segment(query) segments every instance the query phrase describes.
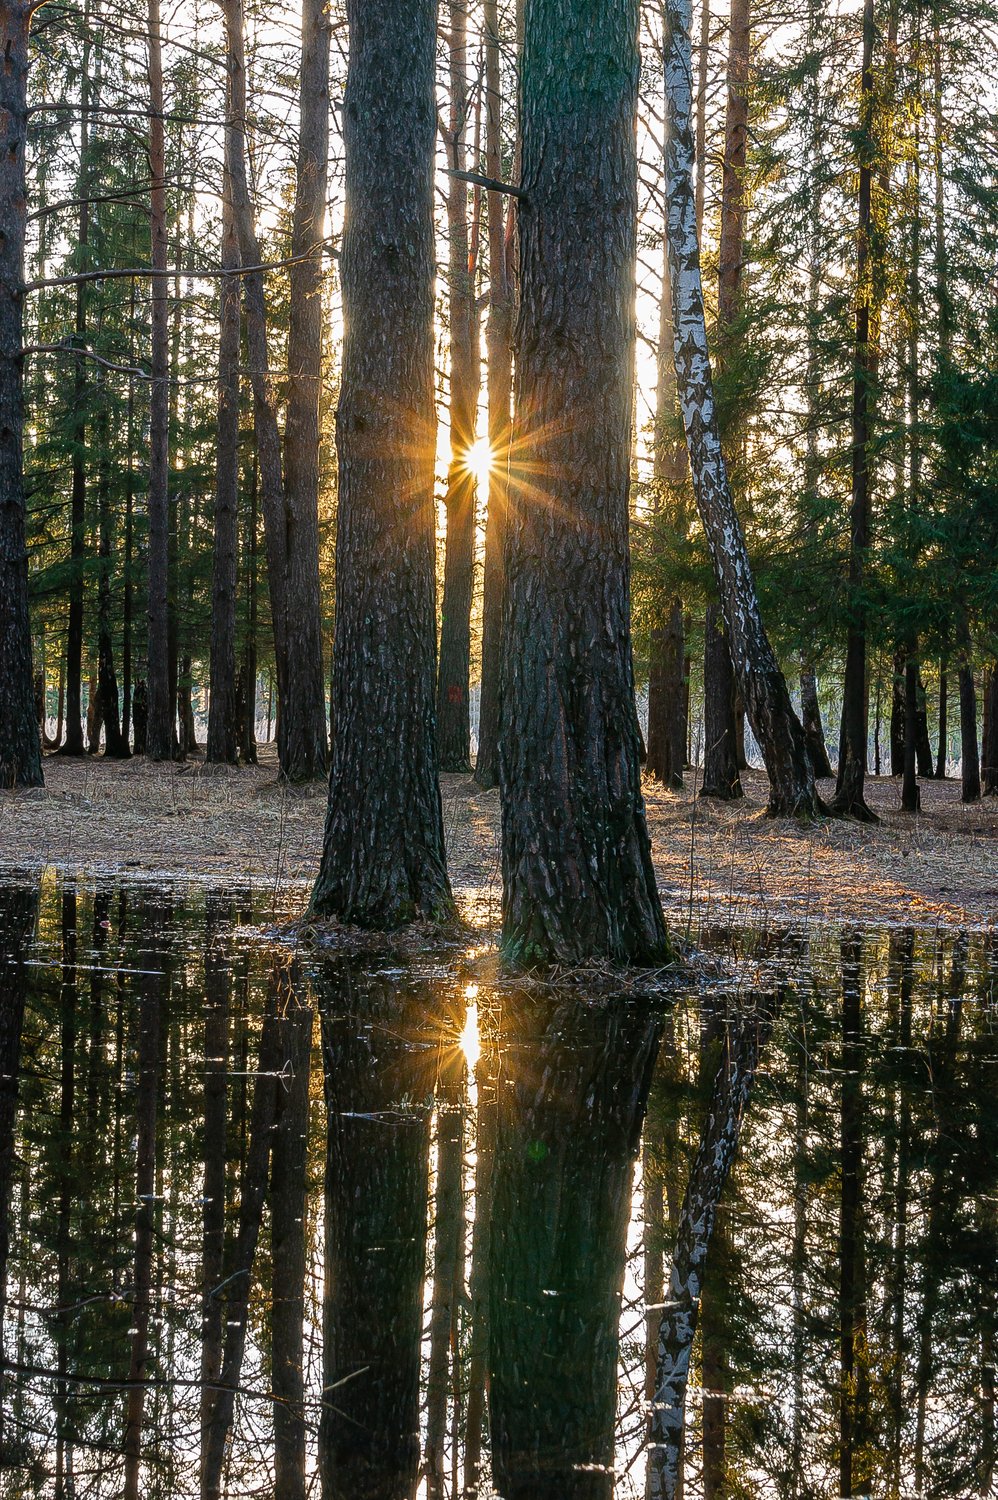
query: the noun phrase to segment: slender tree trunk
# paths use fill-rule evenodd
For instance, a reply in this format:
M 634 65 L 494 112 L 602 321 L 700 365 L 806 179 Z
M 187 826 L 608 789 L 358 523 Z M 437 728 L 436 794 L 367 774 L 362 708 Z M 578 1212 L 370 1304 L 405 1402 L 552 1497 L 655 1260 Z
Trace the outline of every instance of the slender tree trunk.
M 969 637 L 959 662 L 959 689 L 961 732 L 961 800 L 965 803 L 977 801 L 981 795 L 981 773 L 977 729 L 977 703 L 973 667 L 969 652 Z
M 151 321 L 151 360 L 148 516 L 148 638 L 147 650 L 148 717 L 145 749 L 152 760 L 170 760 L 174 750 L 174 717 L 170 683 L 169 621 L 170 553 L 169 453 L 170 425 L 169 375 L 170 365 L 168 281 L 162 273 L 150 279 Z M 160 273 L 167 269 L 168 247 L 166 187 L 164 96 L 159 0 L 148 0 L 148 48 L 150 101 L 149 154 L 151 189 L 151 266 Z
M 287 659 L 285 666 L 285 692 L 279 723 L 279 755 L 282 772 L 291 781 L 307 781 L 323 775 L 327 768 L 328 734 L 326 720 L 319 565 L 318 505 L 319 499 L 319 418 L 322 369 L 323 319 L 323 253 L 328 160 L 330 15 L 326 0 L 306 0 L 303 5 L 298 160 L 291 247 L 287 407 L 284 438 L 284 479 Z
M 630 640 L 628 522 L 636 192 L 635 115 L 638 62 L 636 0 L 617 0 L 596 14 L 564 0 L 527 0 L 521 86 L 524 197 L 520 209 L 521 296 L 516 338 L 517 390 L 507 549 L 508 597 L 502 683 L 503 947 L 514 962 L 578 961 L 598 956 L 653 963 L 668 950 L 643 810 Z
M 894 649 L 893 658 L 892 691 L 890 726 L 890 747 L 891 777 L 903 776 L 905 751 L 905 674 L 906 652 L 904 646 L 900 645 Z
M 905 661 L 904 687 L 904 726 L 905 730 L 901 810 L 908 812 L 919 812 L 921 803 L 917 777 L 917 756 L 918 664 L 916 654 L 916 644 L 912 642 Z
M 726 642 L 721 611 L 717 604 L 707 604 L 705 624 L 704 705 L 704 758 L 700 796 L 732 801 L 743 796 L 737 761 L 734 710 L 735 685 L 730 652 Z
M 693 143 L 691 129 L 690 0 L 669 0 L 665 63 L 669 129 L 666 156 L 667 193 L 677 382 L 687 435 L 695 496 L 712 558 L 737 681 L 770 778 L 770 814 L 815 817 L 823 809 L 814 784 L 804 733 L 793 711 L 787 688 L 763 625 L 742 528 L 735 509 L 720 442 L 707 347 L 693 185 Z
M 99 576 L 98 583 L 98 692 L 100 717 L 103 721 L 105 754 L 112 758 L 126 758 L 129 753 L 127 740 L 123 738 L 119 716 L 119 697 L 113 650 L 111 579 L 112 555 L 112 515 L 109 466 L 110 436 L 107 408 L 97 415 L 95 427 L 101 454 L 97 479 Z
M 833 809 L 868 823 L 878 820 L 865 801 L 868 725 L 866 610 L 864 597 L 866 562 L 870 538 L 870 424 L 875 354 L 870 332 L 871 296 L 871 256 L 874 94 L 873 53 L 875 34 L 874 0 L 864 0 L 860 112 L 860 128 L 858 134 L 859 186 L 852 424 L 852 497 L 850 515 L 849 594 L 846 659 L 837 779 Z
M 124 1464 L 122 1500 L 139 1500 L 145 1409 L 145 1382 L 147 1378 L 155 1259 L 156 1191 L 156 1135 L 161 1062 L 160 1032 L 164 985 L 162 974 L 144 978 L 138 1020 L 139 1030 L 137 1106 L 136 1185 L 132 1327 L 123 1445 Z M 162 920 L 163 912 L 148 912 L 153 921 Z
M 239 716 L 240 720 L 239 749 L 242 762 L 247 765 L 257 765 L 256 719 L 258 663 L 257 636 L 258 608 L 258 468 L 255 457 L 251 466 L 250 503 L 245 549 L 246 561 L 246 632 L 244 658 L 241 671 L 242 681 L 239 697 Z M 270 711 L 268 704 L 268 724 Z
M 489 255 L 489 312 L 486 330 L 489 446 L 491 452 L 483 577 L 482 648 L 478 740 L 475 781 L 487 790 L 496 785 L 499 729 L 499 691 L 502 627 L 506 580 L 505 559 L 512 378 L 513 294 L 507 254 L 503 196 L 491 191 L 487 196 Z M 483 0 L 486 82 L 486 173 L 495 181 L 503 180 L 501 61 L 498 0 Z
M 947 751 L 948 747 L 948 691 L 947 664 L 945 658 L 941 658 L 939 670 L 939 696 L 937 753 L 935 767 L 935 780 L 946 780 Z
M 816 778 L 830 778 L 833 774 L 826 746 L 814 666 L 810 661 L 802 661 L 800 683 L 801 688 L 802 722 L 808 745 L 809 754 Z
M 128 452 L 125 489 L 122 625 L 122 695 L 121 732 L 123 744 L 127 749 L 133 732 L 132 709 L 133 691 L 132 668 L 132 641 L 134 598 L 133 563 L 134 539 L 134 451 L 133 447 L 134 417 L 134 378 L 129 377 L 127 431 Z
M 27 113 L 28 37 L 32 5 L 13 0 L 0 11 L 0 36 L 5 64 L 0 73 L 0 114 L 6 122 L 6 146 L 0 162 L 0 222 L 5 230 L 0 238 L 0 787 L 42 785 L 41 742 L 35 720 L 25 532 L 25 502 L 23 468 L 23 284 L 26 219 L 25 148 Z
M 447 771 L 470 771 L 470 719 L 469 704 L 471 636 L 470 628 L 475 544 L 476 476 L 466 457 L 475 440 L 480 374 L 478 317 L 475 305 L 474 269 L 469 253 L 467 184 L 452 174 L 448 183 L 447 208 L 449 258 L 450 454 L 446 498 L 446 531 L 443 598 L 437 688 L 437 743 L 440 768 Z M 448 161 L 454 172 L 467 170 L 466 136 L 469 109 L 466 0 L 449 0 L 450 119 L 447 135 Z
M 295 970 L 279 979 L 279 1061 L 284 1081 L 278 1093 L 271 1171 L 271 1339 L 274 1418 L 275 1494 L 283 1500 L 306 1500 L 305 1354 L 303 1338 L 308 1251 L 306 1191 L 308 1170 L 310 1070 L 314 1011 L 298 994 Z
M 453 909 L 446 869 L 436 755 L 433 701 L 435 674 L 433 299 L 433 173 L 436 0 L 349 0 L 350 53 L 344 113 L 347 208 L 341 259 L 345 335 L 337 428 L 339 468 L 333 758 L 321 870 L 311 899 L 314 911 L 366 926 L 393 927 L 420 916 L 439 920 Z
M 219 376 L 216 439 L 216 465 L 209 689 L 209 710 L 206 761 L 234 764 L 238 761 L 238 708 L 236 690 L 236 598 L 238 582 L 238 513 L 240 466 L 239 441 L 240 399 L 240 290 L 238 277 L 232 275 L 221 278 L 219 296 Z M 231 168 L 227 159 L 223 168 L 221 267 L 227 272 L 239 267 L 239 249 L 232 204 Z M 232 131 L 226 131 L 226 155 L 231 147 Z

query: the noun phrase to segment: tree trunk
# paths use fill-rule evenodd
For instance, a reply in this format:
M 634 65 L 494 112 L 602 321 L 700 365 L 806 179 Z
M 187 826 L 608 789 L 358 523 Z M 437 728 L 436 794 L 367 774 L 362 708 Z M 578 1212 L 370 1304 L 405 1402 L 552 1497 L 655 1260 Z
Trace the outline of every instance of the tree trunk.
M 755 1006 L 745 1008 L 718 1071 L 696 1155 L 688 1179 L 670 1271 L 668 1295 L 660 1324 L 646 1487 L 647 1500 L 676 1500 L 679 1490 L 687 1381 L 698 1317 L 700 1289 L 718 1205 L 737 1148 L 743 1116 L 750 1095 L 760 1054 L 772 1025 L 772 998 L 755 996 Z
M 648 729 L 646 771 L 672 790 L 682 791 L 686 752 L 686 731 L 684 707 L 684 677 L 685 647 L 682 599 L 674 595 L 667 613 L 653 631 L 650 650 L 648 699 Z
M 944 657 L 940 660 L 939 675 L 939 694 L 937 751 L 935 767 L 935 780 L 946 780 L 948 737 L 948 692 L 947 665 Z
M 319 976 L 327 1123 L 323 1343 L 323 1386 L 333 1394 L 323 1405 L 318 1439 L 322 1500 L 408 1500 L 416 1492 L 420 1454 L 420 1380 L 423 1295 L 427 1227 L 429 1110 L 423 1102 L 431 1092 L 435 1048 L 426 1049 L 429 1020 L 435 1001 L 428 988 L 373 978 L 358 986 L 354 975 L 329 969 Z
M 978 747 L 977 722 L 977 702 L 969 631 L 965 617 L 961 623 L 960 653 L 958 670 L 961 734 L 961 800 L 965 803 L 977 801 L 981 795 L 981 768 Z
M 905 752 L 905 674 L 906 652 L 904 646 L 896 646 L 893 655 L 892 692 L 890 726 L 890 747 L 891 777 L 903 777 Z
M 100 450 L 100 458 L 97 487 L 99 536 L 98 541 L 99 572 L 98 589 L 98 689 L 100 717 L 103 721 L 105 754 L 112 758 L 127 758 L 129 754 L 127 742 L 123 737 L 119 715 L 119 698 L 113 651 L 111 582 L 112 536 L 112 515 L 110 489 L 110 436 L 107 409 L 99 411 L 95 424 Z
M 493 1208 L 496 1231 L 491 1240 L 489 1414 L 495 1487 L 505 1500 L 608 1500 L 612 1493 L 620 1318 L 632 1176 L 663 1019 L 645 1004 L 603 1002 L 580 1009 L 553 992 L 504 996 L 505 1055 L 517 1061 L 500 1093 Z
M 258 466 L 254 456 L 251 468 L 250 505 L 245 546 L 246 564 L 246 631 L 244 656 L 241 671 L 241 683 L 238 693 L 239 735 L 239 753 L 245 765 L 257 765 L 256 719 L 258 662 L 257 637 L 258 614 Z
M 486 789 L 495 786 L 498 772 L 499 702 L 502 624 L 505 593 L 505 558 L 512 377 L 513 294 L 508 262 L 503 198 L 498 192 L 487 193 L 489 252 L 489 312 L 486 330 L 489 446 L 491 455 L 483 574 L 482 647 L 476 784 Z M 498 0 L 483 0 L 486 82 L 486 175 L 502 181 L 502 94 Z
M 326 774 L 328 745 L 322 641 L 318 522 L 319 480 L 319 427 L 323 332 L 323 258 L 328 160 L 330 16 L 325 0 L 306 0 L 303 5 L 298 158 L 289 279 L 288 389 L 284 438 L 285 590 L 287 659 L 279 725 L 279 758 L 283 776 L 294 782 L 307 781 Z
M 687 436 L 694 490 L 712 558 L 737 681 L 770 778 L 769 814 L 814 817 L 822 811 L 802 729 L 792 708 L 787 688 L 764 627 L 740 521 L 737 516 L 721 449 L 707 347 L 693 186 L 693 143 L 691 129 L 690 0 L 669 0 L 665 68 L 669 123 L 666 168 L 676 373 Z
M 920 792 L 917 779 L 918 664 L 913 643 L 906 658 L 904 680 L 905 704 L 904 726 L 905 732 L 901 810 L 909 812 L 920 812 Z
M 43 784 L 40 740 L 35 719 L 25 531 L 25 501 L 23 467 L 23 282 L 26 221 L 25 144 L 27 112 L 28 37 L 32 5 L 11 0 L 0 13 L 0 27 L 5 65 L 0 72 L 0 112 L 6 122 L 6 146 L 0 166 L 0 222 L 5 230 L 0 238 L 0 788 Z
M 462 772 L 470 770 L 470 628 L 475 546 L 476 477 L 466 457 L 475 440 L 480 373 L 478 317 L 475 305 L 474 270 L 469 257 L 468 184 L 451 174 L 447 193 L 450 381 L 450 461 L 447 479 L 445 561 L 436 705 L 438 758 L 441 770 Z M 447 142 L 449 166 L 456 172 L 467 170 L 466 134 L 468 113 L 467 0 L 449 0 L 450 115 Z
M 237 275 L 222 276 L 219 294 L 219 376 L 216 435 L 216 461 L 209 681 L 209 710 L 206 755 L 207 762 L 236 764 L 239 746 L 236 682 L 236 596 L 238 580 L 238 513 L 240 466 L 239 441 L 240 401 L 240 287 Z M 239 250 L 232 205 L 231 169 L 227 159 L 223 168 L 221 265 L 224 271 L 234 271 L 239 265 Z M 226 152 L 230 145 L 231 132 L 226 133 Z
M 321 869 L 312 897 L 312 910 L 364 926 L 393 927 L 420 916 L 436 920 L 451 913 L 434 738 L 435 629 L 434 578 L 433 194 L 435 0 L 349 0 L 350 54 L 344 112 L 347 206 L 341 262 L 345 333 L 337 429 L 339 504 L 337 532 L 333 758 Z
M 734 707 L 735 681 L 720 608 L 712 603 L 707 605 L 705 624 L 704 699 L 704 724 L 705 736 L 703 773 L 700 796 L 734 801 L 744 795 L 740 780 L 737 758 Z
M 145 749 L 152 760 L 170 760 L 174 750 L 174 717 L 170 681 L 170 622 L 169 599 L 170 565 L 169 446 L 169 284 L 164 274 L 157 274 L 150 279 L 151 325 L 151 360 L 148 515 L 148 633 L 147 656 L 148 714 Z M 160 273 L 166 270 L 168 257 L 164 107 L 164 97 L 159 0 L 148 0 L 148 41 L 150 108 L 149 130 L 151 266 Z
M 807 739 L 809 753 L 816 778 L 830 778 L 833 774 L 827 750 L 818 695 L 816 675 L 813 664 L 802 660 L 800 680 L 803 728 Z
M 873 62 L 875 31 L 874 0 L 864 0 L 860 116 L 857 149 L 859 156 L 859 185 L 852 423 L 852 497 L 850 513 L 849 593 L 846 659 L 837 779 L 833 810 L 870 823 L 878 820 L 865 801 L 868 719 L 865 576 L 870 527 L 870 412 L 875 354 L 870 336 L 873 118 L 875 108 Z
M 568 0 L 527 0 L 521 86 L 524 197 L 520 207 L 521 285 L 517 335 L 517 384 L 509 515 L 506 640 L 503 656 L 500 768 L 503 844 L 503 949 L 520 964 L 606 957 L 623 962 L 656 962 L 668 951 L 642 802 L 630 639 L 628 523 L 636 192 L 634 121 L 638 67 L 636 0 L 617 0 L 599 12 L 581 11 Z
M 984 693 L 984 705 L 982 747 L 982 768 L 983 794 L 987 796 L 998 795 L 998 662 L 994 662 L 986 674 L 986 685 Z

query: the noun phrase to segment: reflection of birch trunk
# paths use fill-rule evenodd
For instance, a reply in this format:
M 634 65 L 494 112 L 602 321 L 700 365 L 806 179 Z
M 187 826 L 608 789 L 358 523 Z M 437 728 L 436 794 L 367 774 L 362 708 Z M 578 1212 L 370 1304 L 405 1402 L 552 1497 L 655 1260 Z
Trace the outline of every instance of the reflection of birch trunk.
M 306 1470 L 305 1392 L 303 1336 L 307 1261 L 306 1200 L 309 1131 L 309 1096 L 313 1011 L 298 994 L 293 972 L 281 987 L 278 1028 L 282 1078 L 277 1091 L 271 1174 L 271 1357 L 274 1404 L 275 1494 L 283 1500 L 306 1500 Z
M 9 1223 L 10 1199 L 15 1163 L 14 1139 L 20 1066 L 21 1038 L 26 994 L 25 951 L 34 926 L 37 898 L 34 891 L 12 887 L 0 892 L 0 1452 L 3 1452 L 3 1419 L 5 1410 L 3 1325 L 6 1303 L 7 1264 L 10 1236 Z
M 239 1384 L 246 1339 L 253 1268 L 266 1196 L 278 1085 L 279 1041 L 276 1017 L 276 988 L 271 989 L 261 1035 L 257 1077 L 255 1081 L 237 1234 L 224 1286 L 224 1343 L 221 1373 L 212 1401 L 205 1434 L 201 1482 L 202 1500 L 216 1500 L 221 1495 L 225 1454 L 233 1420 L 236 1388 Z
M 684 1426 L 685 1397 L 705 1263 L 720 1198 L 737 1148 L 743 1116 L 752 1087 L 760 1051 L 772 1027 L 771 999 L 764 997 L 746 1009 L 727 1042 L 726 1054 L 717 1073 L 699 1145 L 686 1188 L 670 1273 L 668 1297 L 661 1320 L 646 1485 L 647 1500 L 675 1500 L 678 1490 Z
M 452 1355 L 457 1358 L 457 1325 L 461 1288 L 459 1284 L 464 1236 L 463 1190 L 463 1054 L 455 1049 L 454 1055 L 443 1058 L 438 1088 L 436 1117 L 437 1123 L 436 1184 L 434 1207 L 433 1293 L 431 1304 L 426 1418 L 425 1469 L 428 1500 L 443 1500 L 446 1472 L 445 1462 L 448 1398 Z
M 139 1012 L 136 1181 L 132 1331 L 124 1439 L 124 1500 L 139 1500 L 140 1476 L 154 1263 L 156 1207 L 156 1138 L 161 1059 L 160 1037 L 161 1013 L 166 990 L 165 973 L 151 975 L 143 984 Z M 164 912 L 146 909 L 147 922 L 140 925 L 154 931 L 164 920 Z M 163 961 L 160 954 L 154 954 L 153 964 Z
M 505 1500 L 607 1500 L 612 1493 L 620 1312 L 632 1172 L 662 1023 L 646 1004 L 620 1002 L 584 1006 L 548 996 L 518 995 L 509 998 L 504 1015 L 504 1081 L 499 1099 L 490 1271 L 490 1363 L 489 1408 L 495 1486 Z
M 350 980 L 349 973 L 330 969 L 316 978 L 321 997 L 324 1074 L 328 1125 L 325 1189 L 325 1280 L 323 1331 L 323 1402 L 319 1441 L 322 1500 L 407 1500 L 416 1493 L 420 1459 L 419 1398 L 428 1187 L 429 1109 L 435 1051 L 429 1031 L 434 999 L 430 986 L 376 975 Z

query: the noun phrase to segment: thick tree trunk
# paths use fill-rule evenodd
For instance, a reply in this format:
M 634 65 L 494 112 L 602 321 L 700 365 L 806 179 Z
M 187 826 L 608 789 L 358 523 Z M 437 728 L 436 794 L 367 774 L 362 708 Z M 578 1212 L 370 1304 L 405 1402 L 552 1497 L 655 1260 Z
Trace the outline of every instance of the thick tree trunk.
M 433 191 L 435 0 L 349 0 L 350 54 L 344 111 L 347 207 L 341 261 L 345 333 L 337 429 L 339 501 L 337 535 L 333 758 L 321 870 L 312 897 L 313 910 L 365 926 L 392 927 L 421 916 L 437 920 L 450 914 L 452 902 L 446 871 L 434 728 L 435 634 L 434 576 Z
M 466 458 L 475 439 L 480 372 L 478 317 L 475 302 L 474 271 L 469 257 L 468 184 L 451 174 L 447 195 L 450 382 L 450 461 L 447 479 L 445 561 L 436 703 L 438 760 L 442 771 L 470 771 L 470 715 L 469 708 L 472 597 L 475 541 L 476 477 Z M 467 170 L 466 138 L 468 111 L 467 0 L 449 0 L 450 119 L 447 135 L 447 159 L 454 172 Z
M 686 756 L 686 730 L 684 706 L 684 686 L 685 643 L 682 600 L 677 595 L 672 599 L 667 613 L 652 633 L 649 664 L 648 725 L 646 771 L 672 790 L 682 791 Z
M 436 1000 L 425 986 L 400 987 L 395 980 L 366 979 L 360 987 L 352 974 L 331 969 L 319 976 L 327 1123 L 325 1195 L 325 1284 L 323 1330 L 323 1387 L 329 1393 L 321 1413 L 318 1456 L 323 1500 L 407 1500 L 416 1493 L 420 1455 L 420 1380 L 423 1294 L 427 1228 L 429 1111 L 424 1102 L 431 1091 L 435 1048 L 427 1047 L 430 1017 Z
M 306 781 L 325 775 L 328 743 L 325 703 L 318 535 L 319 468 L 319 434 L 323 331 L 323 254 L 328 162 L 330 15 L 326 0 L 303 0 L 299 133 L 295 203 L 291 243 L 287 406 L 284 437 L 285 586 L 287 656 L 279 726 L 279 758 L 283 776 L 292 781 Z
M 836 791 L 832 809 L 870 823 L 878 820 L 866 803 L 864 790 L 867 759 L 868 718 L 865 574 L 870 535 L 870 413 L 875 355 L 870 333 L 871 289 L 872 168 L 874 91 L 873 60 L 875 25 L 873 0 L 864 0 L 860 114 L 860 127 L 857 137 L 859 158 L 859 186 L 852 426 L 852 495 L 850 515 L 849 595 L 846 658 Z
M 984 701 L 982 748 L 982 791 L 985 796 L 998 795 L 998 662 L 994 662 L 987 672 Z
M 734 707 L 735 681 L 720 608 L 716 603 L 707 604 L 705 621 L 704 700 L 704 760 L 700 796 L 733 801 L 743 796 L 738 767 Z
M 827 750 L 818 695 L 816 674 L 812 662 L 802 661 L 800 680 L 803 728 L 807 739 L 809 753 L 816 778 L 830 778 L 833 774 Z
M 483 575 L 482 644 L 476 784 L 487 790 L 495 785 L 498 773 L 499 701 L 502 625 L 505 594 L 505 556 L 512 378 L 513 294 L 508 260 L 503 196 L 495 192 L 487 193 L 489 256 L 489 311 L 486 331 L 489 446 L 491 454 Z M 498 0 L 483 0 L 486 82 L 486 174 L 494 180 L 502 181 L 502 101 Z
M 961 798 L 964 803 L 978 801 L 981 795 L 982 784 L 977 727 L 977 702 L 969 632 L 964 621 L 960 646 L 959 673 L 959 691 L 961 734 Z
M 148 755 L 154 760 L 171 759 L 174 749 L 174 718 L 170 679 L 170 622 L 169 599 L 170 563 L 169 466 L 169 284 L 164 274 L 155 275 L 150 280 L 151 322 L 151 360 L 148 516 L 148 634 L 147 655 L 148 719 L 145 744 Z M 148 0 L 148 47 L 150 103 L 149 148 L 151 191 L 151 266 L 160 273 L 166 270 L 168 254 L 167 223 L 164 100 L 159 0 Z
M 219 374 L 216 437 L 216 460 L 209 680 L 209 709 L 206 758 L 208 762 L 236 764 L 238 758 L 238 710 L 236 684 L 236 598 L 238 578 L 238 543 L 240 379 L 239 368 L 241 335 L 239 279 L 235 274 L 221 278 L 219 297 Z M 238 268 L 240 259 L 232 205 L 231 168 L 227 159 L 223 168 L 221 267 L 231 273 Z M 226 156 L 231 146 L 231 131 L 226 133 Z
M 772 1026 L 772 997 L 755 997 L 755 1005 L 745 1011 L 728 1043 L 715 1080 L 701 1137 L 686 1187 L 669 1277 L 669 1291 L 660 1324 L 646 1487 L 647 1500 L 675 1500 L 679 1493 L 687 1382 L 698 1317 L 700 1291 L 718 1205 L 738 1144 L 743 1116 L 752 1088 L 760 1053 Z
M 580 1009 L 554 995 L 532 994 L 506 996 L 503 1010 L 511 1077 L 500 1093 L 493 1208 L 496 1231 L 491 1241 L 489 1409 L 494 1483 L 505 1500 L 609 1500 L 612 1493 L 620 1315 L 632 1175 L 661 1029 L 661 1018 L 644 1003 L 605 1002 Z
M 0 11 L 0 36 L 5 64 L 0 73 L 0 113 L 5 121 L 5 147 L 0 160 L 0 220 L 4 232 L 0 239 L 0 787 L 42 785 L 41 745 L 34 712 L 31 636 L 29 616 L 23 465 L 23 284 L 26 219 L 25 144 L 27 113 L 28 37 L 32 6 L 12 0 Z
M 690 0 L 668 0 L 665 66 L 669 129 L 666 156 L 667 193 L 677 382 L 687 435 L 695 496 L 712 558 L 737 681 L 770 778 L 770 814 L 814 817 L 822 811 L 808 755 L 805 736 L 792 707 L 787 688 L 762 622 L 753 576 L 721 449 L 707 346 L 693 183 L 693 144 L 691 126 Z
M 521 86 L 523 166 L 520 213 L 521 294 L 516 336 L 517 392 L 509 513 L 506 643 L 503 655 L 500 773 L 503 839 L 503 948 L 514 963 L 577 962 L 599 956 L 627 962 L 656 962 L 668 949 L 651 859 L 642 798 L 630 639 L 628 523 L 636 193 L 635 115 L 638 61 L 636 0 L 616 0 L 597 12 L 562 0 L 527 0 Z

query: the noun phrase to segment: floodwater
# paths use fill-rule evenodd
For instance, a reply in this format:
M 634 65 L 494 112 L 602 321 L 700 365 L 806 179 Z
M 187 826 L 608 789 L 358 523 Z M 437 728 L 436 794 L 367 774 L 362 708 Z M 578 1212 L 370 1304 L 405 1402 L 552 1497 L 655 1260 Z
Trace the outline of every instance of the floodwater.
M 915 930 L 714 931 L 691 969 L 624 994 L 498 981 L 479 953 L 453 950 L 415 968 L 390 957 L 326 961 L 293 951 L 240 896 L 65 882 L 50 873 L 39 887 L 0 886 L 0 1273 L 5 1259 L 0 1495 L 74 1500 L 212 1496 L 386 1500 L 503 1495 L 508 1500 L 589 1500 L 682 1493 L 686 1497 L 984 1496 L 995 1494 L 995 1347 L 998 1318 L 998 941 L 993 934 Z

